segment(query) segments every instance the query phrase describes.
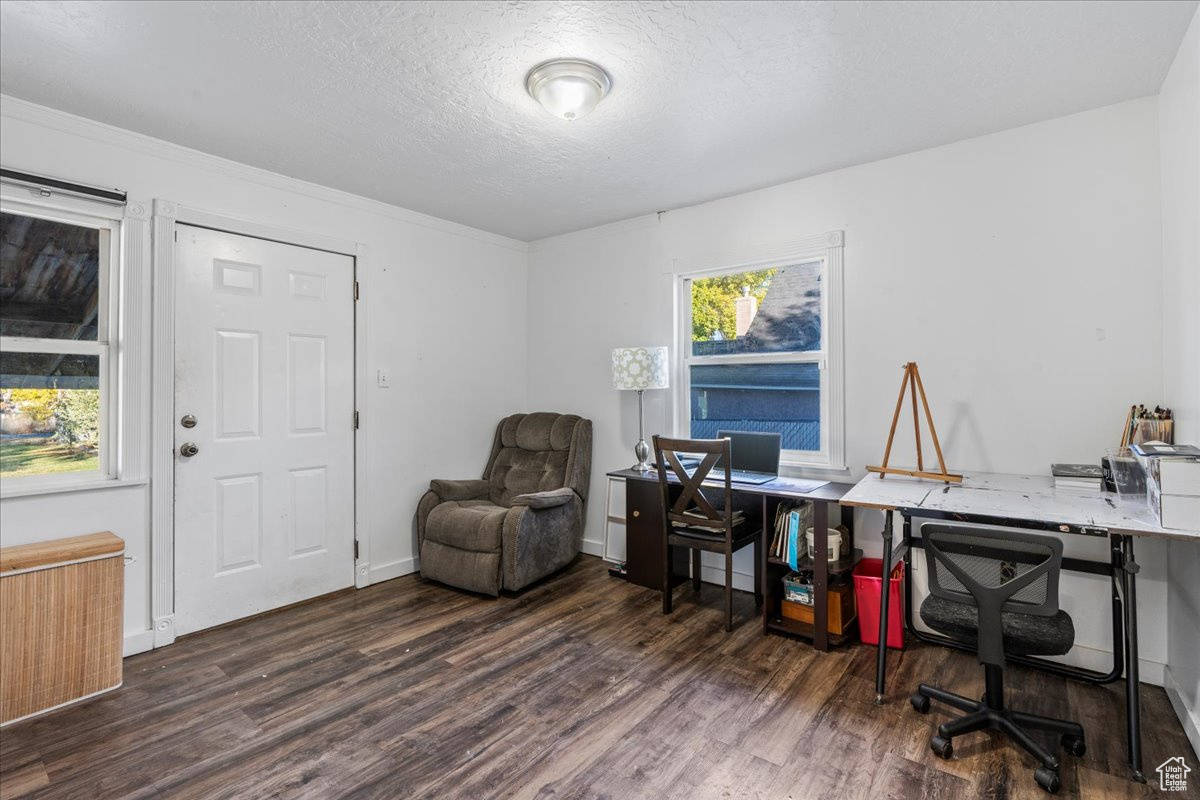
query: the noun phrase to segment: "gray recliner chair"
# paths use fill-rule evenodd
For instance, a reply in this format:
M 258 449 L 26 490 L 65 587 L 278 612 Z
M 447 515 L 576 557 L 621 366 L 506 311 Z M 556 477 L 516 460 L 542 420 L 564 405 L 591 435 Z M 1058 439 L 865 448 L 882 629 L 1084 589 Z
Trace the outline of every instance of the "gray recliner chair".
M 517 590 L 570 563 L 582 549 L 584 509 L 590 475 L 592 435 L 591 421 L 575 415 L 542 412 L 509 416 L 499 423 L 482 480 L 432 480 L 416 511 L 421 576 L 464 589 L 494 596 L 502 589 Z

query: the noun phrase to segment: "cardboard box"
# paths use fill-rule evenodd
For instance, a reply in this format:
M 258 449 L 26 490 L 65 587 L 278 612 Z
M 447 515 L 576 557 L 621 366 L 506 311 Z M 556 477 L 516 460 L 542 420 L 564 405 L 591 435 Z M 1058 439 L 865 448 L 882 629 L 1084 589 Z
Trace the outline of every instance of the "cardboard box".
M 1200 460 L 1161 457 L 1149 460 L 1148 470 L 1151 481 L 1157 485 L 1160 493 L 1166 495 L 1200 496 Z
M 1151 481 L 1148 483 L 1147 502 L 1151 510 L 1158 518 L 1163 528 L 1187 530 L 1200 530 L 1200 495 L 1169 494 L 1161 492 L 1155 482 Z
M 829 633 L 840 634 L 846 632 L 857 616 L 853 586 L 847 585 L 829 587 L 827 615 Z M 814 606 L 791 602 L 784 600 L 781 604 L 782 617 L 813 625 L 815 621 Z

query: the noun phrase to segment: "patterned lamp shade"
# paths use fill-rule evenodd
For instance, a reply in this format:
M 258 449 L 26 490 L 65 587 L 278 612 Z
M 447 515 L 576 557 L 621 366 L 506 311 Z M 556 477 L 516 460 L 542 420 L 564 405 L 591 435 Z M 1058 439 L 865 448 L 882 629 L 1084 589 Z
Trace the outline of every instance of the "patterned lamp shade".
M 668 367 L 668 347 L 633 347 L 631 348 L 615 348 L 612 352 L 612 364 L 613 388 L 623 390 L 638 390 L 668 388 L 669 384 Z

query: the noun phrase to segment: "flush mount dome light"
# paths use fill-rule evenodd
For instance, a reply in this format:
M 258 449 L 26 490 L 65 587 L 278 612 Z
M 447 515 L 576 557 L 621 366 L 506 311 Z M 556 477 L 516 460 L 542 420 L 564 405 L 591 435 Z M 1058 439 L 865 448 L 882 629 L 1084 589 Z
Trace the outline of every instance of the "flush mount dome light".
M 555 116 L 571 121 L 578 119 L 591 112 L 611 88 L 611 78 L 600 66 L 587 61 L 576 59 L 555 59 L 538 64 L 527 74 L 526 85 L 528 93 L 541 104 L 544 109 Z

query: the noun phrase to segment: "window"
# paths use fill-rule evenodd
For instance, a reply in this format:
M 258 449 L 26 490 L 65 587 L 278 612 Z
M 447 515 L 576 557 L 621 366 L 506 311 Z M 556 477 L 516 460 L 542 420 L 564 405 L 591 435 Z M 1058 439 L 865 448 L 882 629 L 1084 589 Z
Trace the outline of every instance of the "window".
M 11 489 L 16 483 L 76 481 L 111 477 L 114 473 L 115 365 L 110 353 L 116 305 L 112 284 L 119 253 L 119 222 L 109 218 L 6 201 L 0 211 L 0 479 Z
M 781 433 L 784 464 L 844 468 L 841 418 L 840 233 L 836 247 L 798 250 L 792 256 L 743 266 L 697 271 L 680 275 L 680 350 L 683 354 L 679 399 L 689 436 L 696 438 L 714 438 L 722 429 Z

